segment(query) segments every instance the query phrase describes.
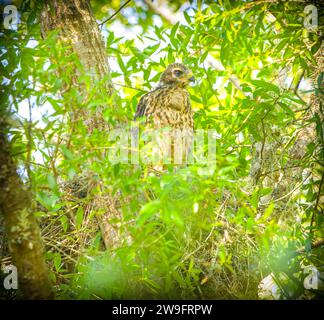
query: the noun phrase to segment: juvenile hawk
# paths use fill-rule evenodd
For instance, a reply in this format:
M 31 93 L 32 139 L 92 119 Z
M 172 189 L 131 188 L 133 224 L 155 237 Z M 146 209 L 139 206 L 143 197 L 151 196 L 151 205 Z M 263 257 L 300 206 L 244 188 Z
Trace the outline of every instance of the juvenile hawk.
M 187 161 L 192 143 L 193 129 L 194 125 L 191 107 L 190 97 L 186 87 L 189 83 L 195 81 L 193 74 L 187 67 L 180 63 L 174 63 L 169 65 L 162 74 L 158 85 L 156 89 L 142 96 L 138 104 L 134 119 L 137 120 L 142 116 L 146 116 L 145 126 L 147 131 L 152 130 L 158 131 L 158 137 L 155 141 L 154 152 L 159 154 L 161 161 L 161 156 L 169 159 L 170 163 L 181 164 Z

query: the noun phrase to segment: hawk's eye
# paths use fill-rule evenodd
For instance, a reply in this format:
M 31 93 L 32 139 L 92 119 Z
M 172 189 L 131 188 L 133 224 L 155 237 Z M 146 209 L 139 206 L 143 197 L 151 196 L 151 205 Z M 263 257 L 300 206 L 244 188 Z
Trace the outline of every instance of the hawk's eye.
M 174 72 L 175 76 L 179 77 L 182 73 L 182 71 L 180 70 L 175 70 Z

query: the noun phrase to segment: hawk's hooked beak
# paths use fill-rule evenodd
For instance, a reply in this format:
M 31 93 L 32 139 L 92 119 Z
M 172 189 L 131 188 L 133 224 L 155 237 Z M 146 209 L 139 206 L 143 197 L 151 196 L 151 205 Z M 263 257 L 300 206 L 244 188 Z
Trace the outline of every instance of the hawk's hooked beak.
M 195 82 L 195 78 L 192 73 L 191 71 L 188 75 L 188 78 L 189 82 Z

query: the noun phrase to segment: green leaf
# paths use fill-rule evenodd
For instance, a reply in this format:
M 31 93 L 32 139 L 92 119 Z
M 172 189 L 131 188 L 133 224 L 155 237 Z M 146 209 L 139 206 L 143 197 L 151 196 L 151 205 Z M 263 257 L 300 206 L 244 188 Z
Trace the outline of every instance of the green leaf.
M 61 151 L 65 157 L 69 160 L 73 160 L 74 159 L 74 155 L 73 154 L 65 145 L 61 145 L 60 147 Z
M 69 221 L 67 217 L 63 214 L 64 215 L 61 215 L 59 219 L 63 228 L 64 232 L 67 232 L 69 225 Z
M 158 44 L 151 46 L 150 46 L 146 48 L 145 49 L 143 53 L 148 56 L 150 56 L 154 54 L 159 47 L 160 45 L 158 42 Z
M 175 35 L 179 26 L 180 22 L 177 22 L 172 28 L 170 34 L 170 40 L 173 41 L 171 40 L 175 39 Z
M 52 210 L 55 204 L 59 199 L 59 196 L 54 194 L 49 194 L 42 191 L 39 191 L 37 195 L 37 200 L 45 207 L 49 210 Z M 56 211 L 58 209 L 57 207 Z
M 228 44 L 224 39 L 221 45 L 220 56 L 221 61 L 224 66 L 226 66 L 229 59 L 230 52 L 228 46 Z
M 282 108 L 282 109 L 288 113 L 290 115 L 294 116 L 295 114 L 291 109 L 290 107 L 285 104 L 281 102 L 278 102 L 278 103 Z
M 109 35 L 107 39 L 106 45 L 108 48 L 113 44 L 114 40 L 114 34 L 113 32 L 109 32 Z
M 55 252 L 53 261 L 55 269 L 57 270 L 55 271 L 59 271 L 61 269 L 61 265 L 62 261 L 60 253 L 56 252 Z
M 129 73 L 127 71 L 127 69 L 122 59 L 120 54 L 117 54 L 117 61 L 120 68 L 124 74 L 125 74 Z
M 191 23 L 191 18 L 187 12 L 185 11 L 183 12 L 184 14 L 185 19 L 190 26 Z
M 155 200 L 157 201 L 153 201 L 146 204 L 141 208 L 139 216 L 137 219 L 137 225 L 140 226 L 142 225 L 149 219 L 158 212 L 161 206 L 161 204 L 159 200 Z
M 274 203 L 271 202 L 269 206 L 267 208 L 262 216 L 262 220 L 265 221 L 269 218 L 272 213 L 274 209 Z
M 272 91 L 279 95 L 280 93 L 280 89 L 275 85 L 271 83 L 261 80 L 252 80 L 250 81 L 254 86 L 266 89 L 268 91 Z
M 203 63 L 207 57 L 208 55 L 208 51 L 205 51 L 201 57 L 200 58 L 200 63 Z
M 281 51 L 288 43 L 290 39 L 288 38 L 284 38 L 286 39 L 281 40 L 278 45 L 277 45 L 275 50 L 277 51 Z

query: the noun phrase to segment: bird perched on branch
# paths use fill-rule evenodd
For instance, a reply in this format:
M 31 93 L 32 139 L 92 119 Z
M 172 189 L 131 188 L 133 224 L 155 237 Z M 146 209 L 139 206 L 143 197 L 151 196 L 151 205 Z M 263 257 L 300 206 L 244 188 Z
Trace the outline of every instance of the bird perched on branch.
M 158 154 L 158 163 L 165 163 L 182 164 L 188 161 L 188 155 L 191 150 L 194 122 L 191 107 L 190 97 L 186 88 L 189 83 L 195 81 L 192 71 L 184 65 L 180 63 L 173 63 L 168 66 L 162 74 L 158 85 L 156 89 L 142 96 L 138 104 L 134 119 L 137 120 L 144 116 L 146 117 L 145 124 L 145 131 L 150 133 L 154 132 L 156 139 L 153 148 L 153 153 Z

